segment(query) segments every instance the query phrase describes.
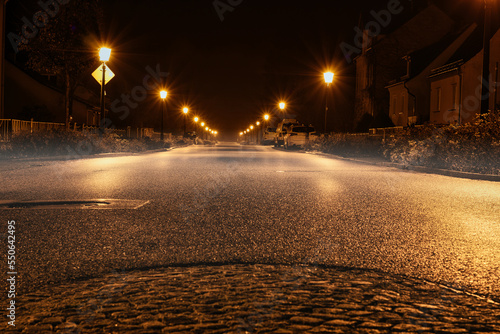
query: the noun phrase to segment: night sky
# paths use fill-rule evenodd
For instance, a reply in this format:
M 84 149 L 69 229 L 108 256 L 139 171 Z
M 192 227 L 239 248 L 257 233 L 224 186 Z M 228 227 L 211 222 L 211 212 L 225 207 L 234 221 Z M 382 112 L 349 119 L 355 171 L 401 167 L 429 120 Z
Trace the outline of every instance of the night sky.
M 211 127 L 231 136 L 243 129 L 267 112 L 272 113 L 280 99 L 288 102 L 288 113 L 305 122 L 322 126 L 326 89 L 321 73 L 328 69 L 336 73 L 330 96 L 332 115 L 329 119 L 329 127 L 344 132 L 351 129 L 350 117 L 353 111 L 355 77 L 353 66 L 345 59 L 339 46 L 343 42 L 353 44 L 356 27 L 360 19 L 360 13 L 364 13 L 365 22 L 373 19 L 369 14 L 371 10 L 379 11 L 388 7 L 389 0 L 355 1 L 315 0 L 308 1 L 256 0 L 220 0 L 221 3 L 239 4 L 223 14 L 223 22 L 215 9 L 213 0 L 184 0 L 180 1 L 158 0 L 104 0 L 105 30 L 101 39 L 114 50 L 109 65 L 116 75 L 108 86 L 108 95 L 112 101 L 141 84 L 149 66 L 169 73 L 165 85 L 168 90 L 169 130 L 180 129 L 182 116 L 180 111 L 184 105 L 189 106 L 192 112 L 208 122 Z M 115 120 L 118 125 L 157 126 L 159 104 L 157 91 L 150 91 L 150 96 L 131 112 L 130 116 L 123 121 Z M 439 1 L 448 13 L 467 21 L 477 21 L 482 0 Z M 417 9 L 419 1 L 400 0 L 405 12 L 392 18 L 386 31 L 395 28 L 410 16 L 412 6 Z

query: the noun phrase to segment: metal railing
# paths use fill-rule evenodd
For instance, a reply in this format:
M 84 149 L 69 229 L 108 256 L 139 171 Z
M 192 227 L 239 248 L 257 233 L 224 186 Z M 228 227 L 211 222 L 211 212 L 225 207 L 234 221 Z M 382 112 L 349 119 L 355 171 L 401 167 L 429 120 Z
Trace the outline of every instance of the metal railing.
M 0 119 L 0 140 L 10 140 L 13 135 L 24 133 L 31 133 L 55 130 L 62 130 L 66 129 L 66 125 L 63 123 L 58 123 L 29 121 L 12 119 Z M 125 129 L 106 129 L 106 133 L 113 133 L 125 138 L 133 138 L 140 139 L 146 137 L 155 138 L 157 137 L 152 128 L 135 128 L 133 130 L 130 126 Z M 100 128 L 95 126 L 90 126 L 83 124 L 72 123 L 69 130 L 74 131 L 91 134 L 100 134 Z

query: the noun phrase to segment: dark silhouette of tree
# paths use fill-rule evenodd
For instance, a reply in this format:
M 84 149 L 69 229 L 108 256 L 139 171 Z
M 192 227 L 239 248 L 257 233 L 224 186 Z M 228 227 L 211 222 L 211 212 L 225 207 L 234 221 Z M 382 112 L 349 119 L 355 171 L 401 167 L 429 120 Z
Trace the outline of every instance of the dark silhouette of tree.
M 37 36 L 18 48 L 26 53 L 28 60 L 26 64 L 28 68 L 43 75 L 57 75 L 58 86 L 65 91 L 64 99 L 66 122 L 68 128 L 72 107 L 73 97 L 76 89 L 84 77 L 94 71 L 98 61 L 99 36 L 102 29 L 101 0 L 87 0 L 85 1 L 71 1 L 64 5 L 59 5 L 44 17 L 38 17 L 45 22 L 32 22 L 40 25 Z

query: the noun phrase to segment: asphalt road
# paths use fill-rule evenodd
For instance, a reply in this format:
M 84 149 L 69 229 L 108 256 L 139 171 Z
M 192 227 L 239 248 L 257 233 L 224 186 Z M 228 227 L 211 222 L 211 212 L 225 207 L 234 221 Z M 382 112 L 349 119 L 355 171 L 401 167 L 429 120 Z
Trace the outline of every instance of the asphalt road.
M 300 263 L 372 269 L 424 279 L 488 296 L 500 302 L 500 183 L 462 179 L 361 164 L 296 152 L 283 152 L 272 148 L 223 143 L 214 147 L 190 147 L 169 151 L 127 156 L 103 156 L 96 158 L 64 161 L 30 160 L 0 162 L 0 200 L 53 200 L 120 199 L 150 201 L 136 210 L 25 209 L 1 210 L 2 234 L 5 240 L 7 220 L 16 219 L 17 231 L 19 289 L 32 292 L 39 287 L 75 279 L 95 277 L 114 271 L 188 264 L 236 263 L 291 264 Z

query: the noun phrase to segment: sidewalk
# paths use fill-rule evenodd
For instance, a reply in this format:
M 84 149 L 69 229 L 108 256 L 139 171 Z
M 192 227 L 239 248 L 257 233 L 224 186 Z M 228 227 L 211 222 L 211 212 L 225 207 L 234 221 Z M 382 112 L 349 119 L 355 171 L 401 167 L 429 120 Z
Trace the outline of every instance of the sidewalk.
M 344 157 L 332 154 L 314 151 L 316 152 L 306 152 L 306 153 L 318 155 L 332 158 L 361 163 L 370 164 L 387 167 L 390 167 L 424 173 L 435 174 L 460 178 L 498 182 L 500 182 L 500 175 L 482 174 L 457 171 L 444 169 L 440 169 L 421 166 L 415 166 L 390 162 L 381 157 L 364 157 L 356 158 Z
M 58 332 L 63 333 L 257 333 L 265 332 L 288 333 L 500 333 L 500 304 L 454 290 L 438 284 L 373 271 L 303 266 L 245 265 L 177 267 L 111 274 L 104 277 L 57 286 L 19 297 L 15 330 L 6 328 L 5 318 L 2 331 L 30 333 Z

